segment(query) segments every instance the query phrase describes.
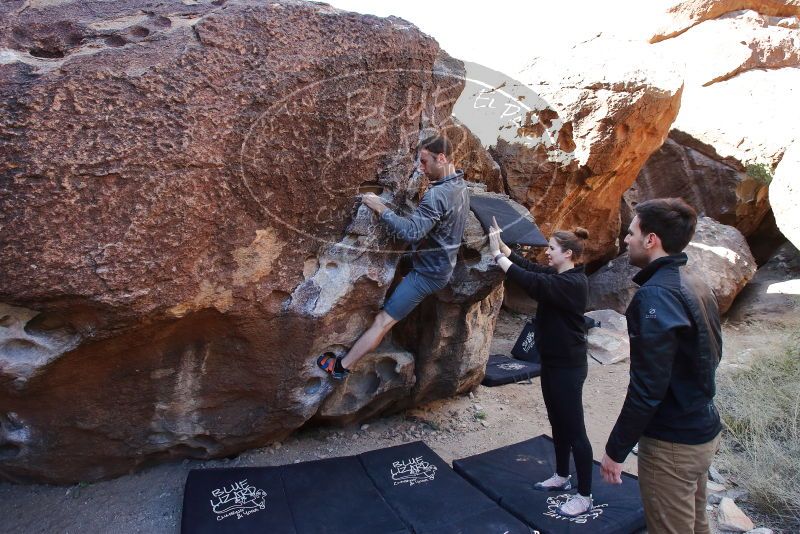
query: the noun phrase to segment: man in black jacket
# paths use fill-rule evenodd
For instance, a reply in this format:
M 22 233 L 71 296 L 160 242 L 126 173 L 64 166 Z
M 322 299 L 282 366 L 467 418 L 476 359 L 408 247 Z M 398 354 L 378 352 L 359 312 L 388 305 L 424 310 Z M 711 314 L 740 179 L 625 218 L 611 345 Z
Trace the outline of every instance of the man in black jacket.
M 622 463 L 638 440 L 639 481 L 649 534 L 670 533 L 687 533 L 704 534 L 710 532 L 706 514 L 706 494 L 707 472 L 718 446 L 721 422 L 713 400 L 715 392 L 715 373 L 721 357 L 722 343 L 717 301 L 708 286 L 685 271 L 687 256 L 682 252 L 693 236 L 696 224 L 696 212 L 681 199 L 670 198 L 651 200 L 638 204 L 626 238 L 631 264 L 643 267 L 633 280 L 640 286 L 626 312 L 630 341 L 631 370 L 629 386 L 622 410 L 608 440 L 601 468 L 604 480 L 621 484 Z

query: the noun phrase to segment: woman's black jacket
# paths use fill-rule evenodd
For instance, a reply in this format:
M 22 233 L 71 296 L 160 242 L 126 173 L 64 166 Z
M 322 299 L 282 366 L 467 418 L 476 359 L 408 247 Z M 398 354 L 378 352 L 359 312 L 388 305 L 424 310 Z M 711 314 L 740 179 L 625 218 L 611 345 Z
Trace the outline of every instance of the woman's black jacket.
M 550 267 L 544 267 L 528 260 L 513 252 L 509 258 L 513 264 L 507 271 L 507 277 L 523 288 L 538 304 L 534 329 L 535 341 L 543 365 L 555 367 L 578 367 L 587 365 L 587 344 L 584 317 L 588 296 L 588 281 L 582 265 L 560 273 Z

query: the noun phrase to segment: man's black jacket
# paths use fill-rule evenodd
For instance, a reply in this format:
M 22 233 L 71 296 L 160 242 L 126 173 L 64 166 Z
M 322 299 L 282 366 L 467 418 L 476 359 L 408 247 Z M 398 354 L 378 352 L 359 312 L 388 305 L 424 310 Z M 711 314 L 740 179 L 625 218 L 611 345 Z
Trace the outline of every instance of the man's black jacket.
M 654 260 L 632 279 L 640 286 L 626 312 L 630 342 L 630 382 L 622 410 L 606 445 L 606 452 L 612 460 L 622 463 L 642 435 L 665 441 L 686 444 L 707 443 L 721 431 L 720 417 L 713 402 L 715 391 L 715 373 L 722 354 L 722 342 L 717 300 L 709 287 L 682 269 L 688 257 L 681 253 Z
M 541 358 L 542 364 L 554 367 L 579 367 L 587 365 L 587 345 L 584 315 L 588 298 L 588 282 L 583 266 L 578 266 L 558 274 L 554 268 L 538 265 L 513 252 L 509 258 L 514 264 L 507 271 L 508 278 L 519 284 L 538 304 L 534 328 L 534 339 Z

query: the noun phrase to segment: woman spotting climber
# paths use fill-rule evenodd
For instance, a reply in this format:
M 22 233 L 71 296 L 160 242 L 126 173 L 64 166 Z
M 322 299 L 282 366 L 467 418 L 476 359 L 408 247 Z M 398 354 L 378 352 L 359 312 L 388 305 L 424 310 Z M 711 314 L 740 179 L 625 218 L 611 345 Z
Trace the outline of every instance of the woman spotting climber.
M 592 509 L 593 503 L 591 494 L 592 450 L 585 428 L 582 398 L 582 391 L 588 372 L 586 334 L 583 315 L 586 308 L 588 293 L 588 281 L 583 267 L 574 264 L 580 259 L 588 233 L 584 228 L 577 228 L 573 231 L 557 231 L 551 237 L 546 251 L 549 267 L 538 265 L 513 252 L 500 238 L 501 230 L 495 219 L 489 233 L 490 250 L 496 262 L 506 273 L 508 278 L 514 281 L 538 302 L 534 328 L 535 344 L 541 356 L 541 388 L 552 430 L 556 459 L 556 472 L 546 480 L 536 483 L 535 487 L 544 491 L 564 491 L 572 488 L 569 470 L 570 451 L 573 455 L 577 474 L 578 492 L 557 509 L 560 514 L 571 517 L 578 516 Z

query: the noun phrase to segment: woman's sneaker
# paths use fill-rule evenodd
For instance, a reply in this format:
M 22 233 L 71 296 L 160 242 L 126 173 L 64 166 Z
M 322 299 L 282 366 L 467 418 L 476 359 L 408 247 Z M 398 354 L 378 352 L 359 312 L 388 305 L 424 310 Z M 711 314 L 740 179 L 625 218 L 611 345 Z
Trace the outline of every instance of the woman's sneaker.
M 590 511 L 593 507 L 593 500 L 591 494 L 588 497 L 577 494 L 571 496 L 568 501 L 558 507 L 558 513 L 563 516 L 570 517 L 576 517 L 584 514 Z
M 564 491 L 572 489 L 571 482 L 571 475 L 566 477 L 562 477 L 557 474 L 555 474 L 543 482 L 538 482 L 533 486 L 537 489 L 545 491 Z

